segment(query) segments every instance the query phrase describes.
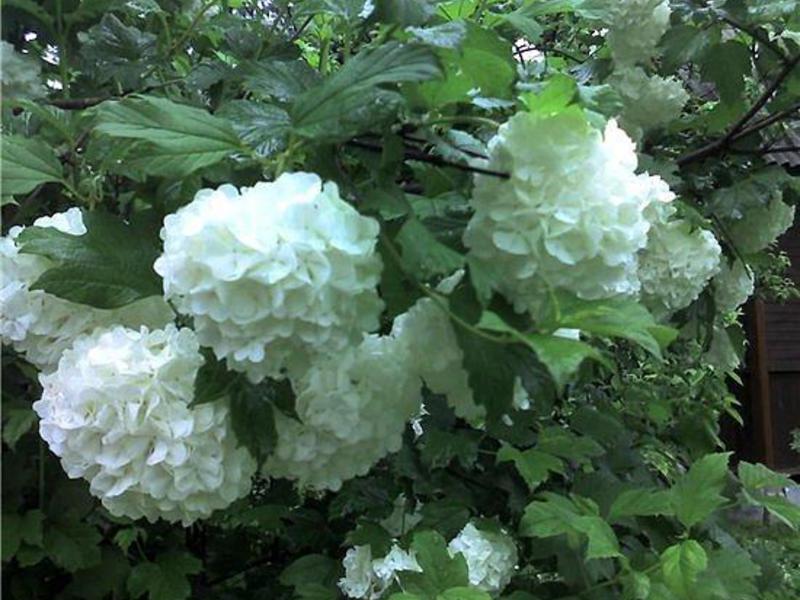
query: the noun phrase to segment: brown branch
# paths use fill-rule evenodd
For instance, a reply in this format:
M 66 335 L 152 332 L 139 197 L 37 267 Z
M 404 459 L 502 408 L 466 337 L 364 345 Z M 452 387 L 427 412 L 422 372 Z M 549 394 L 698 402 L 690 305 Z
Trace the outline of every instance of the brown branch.
M 717 9 L 714 13 L 720 20 L 745 33 L 775 54 L 782 62 L 786 63 L 790 62 L 790 58 L 780 47 L 767 37 L 760 33 L 757 28 L 752 28 L 736 20 L 725 12 Z
M 775 92 L 800 62 L 800 54 L 787 62 L 773 81 L 744 115 L 721 137 L 698 149 L 685 154 L 676 160 L 679 167 L 701 160 L 718 153 L 726 151 L 732 142 L 761 129 L 781 119 L 795 111 L 797 107 L 793 108 L 785 115 L 786 111 L 780 111 L 746 128 L 747 123 L 771 100 Z
M 439 156 L 429 154 L 417 148 L 405 146 L 404 151 L 405 160 L 413 160 L 430 164 L 442 167 L 448 167 L 467 172 L 482 174 L 505 179 L 511 178 L 509 173 L 473 166 L 466 164 L 449 161 Z M 378 153 L 383 152 L 383 147 L 379 144 L 356 139 L 346 142 L 346 145 L 363 149 L 369 151 Z
M 91 107 L 101 103 L 107 100 L 115 99 L 115 96 L 94 96 L 96 97 L 76 98 L 61 98 L 49 100 L 47 103 L 58 108 L 65 110 L 79 110 Z

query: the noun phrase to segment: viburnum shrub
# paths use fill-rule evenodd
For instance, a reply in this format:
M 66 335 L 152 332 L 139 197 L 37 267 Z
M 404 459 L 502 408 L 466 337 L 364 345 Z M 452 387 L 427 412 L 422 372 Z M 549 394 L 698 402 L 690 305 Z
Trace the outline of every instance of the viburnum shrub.
M 3 13 L 2 198 L 0 333 L 3 342 L 2 593 L 13 599 L 162 600 L 204 599 L 535 600 L 786 600 L 800 596 L 796 543 L 800 509 L 775 491 L 792 481 L 758 464 L 736 461 L 720 440 L 720 420 L 740 418 L 732 389 L 746 349 L 740 309 L 750 296 L 788 298 L 796 295 L 775 240 L 793 225 L 799 190 L 790 131 L 800 116 L 800 6 L 794 1 L 544 0 L 6 0 Z

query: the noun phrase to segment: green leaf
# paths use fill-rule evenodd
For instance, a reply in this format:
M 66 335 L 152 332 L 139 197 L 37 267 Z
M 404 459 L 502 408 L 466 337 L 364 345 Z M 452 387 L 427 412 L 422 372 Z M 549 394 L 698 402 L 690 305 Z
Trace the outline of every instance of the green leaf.
M 380 85 L 420 81 L 437 77 L 442 73 L 434 52 L 423 46 L 390 42 L 379 47 L 362 51 L 350 60 L 338 71 L 318 85 L 297 97 L 290 110 L 294 131 L 303 136 L 316 139 L 342 139 L 371 126 L 371 123 L 353 123 L 347 121 L 368 102 L 376 99 L 375 93 Z
M 564 338 L 554 335 L 534 334 L 524 334 L 524 340 L 534 351 L 539 359 L 547 368 L 559 389 L 564 387 L 578 370 L 584 360 L 591 358 L 597 360 L 603 360 L 600 352 L 591 346 L 581 341 Z
M 436 11 L 435 0 L 377 0 L 376 5 L 376 19 L 382 23 L 397 24 L 403 26 L 419 26 L 424 24 L 429 21 Z
M 336 560 L 321 554 L 309 554 L 296 559 L 281 572 L 279 580 L 282 585 L 289 587 L 297 587 L 307 583 L 315 583 L 327 586 L 335 582 L 340 567 Z
M 542 91 L 537 94 L 528 93 L 521 95 L 521 99 L 527 107 L 529 112 L 546 117 L 555 115 L 565 110 L 575 99 L 578 88 L 574 79 L 564 74 L 557 74 L 548 81 Z
M 53 16 L 42 6 L 33 0 L 4 0 L 3 5 L 3 9 L 17 9 L 26 13 L 38 20 L 52 31 L 54 28 Z
M 708 560 L 706 552 L 698 542 L 690 539 L 671 546 L 662 553 L 660 561 L 662 574 L 665 582 L 673 592 L 680 594 L 688 599 L 692 597 L 691 591 L 700 574 L 707 568 Z
M 158 556 L 155 562 L 143 562 L 133 568 L 127 581 L 127 589 L 133 598 L 138 598 L 147 593 L 149 600 L 183 600 L 189 597 L 191 593 L 191 587 L 187 576 L 199 573 L 202 568 L 202 563 L 196 557 L 184 552 L 170 552 Z
M 436 600 L 491 600 L 492 596 L 485 592 L 476 588 L 468 587 L 454 587 L 438 595 Z
M 541 451 L 581 464 L 589 463 L 593 457 L 602 456 L 605 452 L 603 448 L 591 438 L 577 435 L 562 427 L 553 426 L 545 428 L 539 434 L 536 448 Z
M 737 41 L 730 40 L 711 47 L 708 51 L 704 53 L 701 73 L 703 77 L 713 82 L 722 101 L 728 104 L 733 104 L 739 101 L 745 89 L 745 78 L 752 71 L 750 51 L 747 46 Z
M 163 98 L 147 96 L 137 96 L 120 101 L 104 102 L 95 109 L 97 117 L 96 132 L 116 138 L 136 139 L 146 142 L 146 148 L 140 148 L 132 159 L 133 165 L 151 174 L 175 177 L 185 176 L 199 169 L 215 164 L 241 150 L 241 145 L 230 123 L 225 120 L 211 115 L 204 110 L 172 102 Z
M 608 518 L 612 523 L 628 517 L 664 515 L 671 516 L 673 512 L 670 491 L 647 488 L 638 488 L 624 491 L 615 499 L 609 510 Z
M 203 348 L 202 353 L 205 361 L 198 371 L 195 379 L 192 406 L 217 401 L 225 398 L 232 394 L 240 381 L 240 374 L 228 370 L 224 361 L 218 360 L 210 350 Z
M 446 540 L 436 531 L 423 531 L 415 534 L 411 546 L 419 565 L 422 569 L 422 573 L 408 572 L 401 572 L 400 577 L 404 590 L 427 600 L 433 600 L 441 593 L 455 587 L 469 586 L 467 564 L 462 554 L 457 554 L 453 557 L 448 553 Z
M 346 543 L 351 546 L 358 546 L 369 545 L 374 558 L 384 556 L 390 551 L 393 542 L 391 534 L 379 524 L 371 521 L 361 520 L 355 530 L 348 533 L 345 539 Z
M 699 28 L 686 24 L 682 24 L 669 28 L 662 38 L 660 44 L 663 50 L 662 59 L 662 71 L 668 73 L 675 73 L 680 66 L 693 61 L 705 51 L 712 42 L 714 37 L 719 36 L 718 32 L 703 28 Z
M 767 488 L 778 488 L 793 487 L 795 484 L 790 477 L 773 471 L 764 465 L 760 463 L 755 464 L 742 461 L 738 464 L 738 476 L 743 486 L 749 490 L 755 491 Z
M 33 289 L 42 289 L 59 297 L 79 303 L 106 309 L 120 307 L 138 300 L 163 293 L 160 279 L 153 269 L 153 263 L 160 252 L 157 242 L 157 224 L 148 219 L 139 218 L 126 225 L 119 217 L 104 213 L 83 211 L 83 220 L 88 232 L 78 236 L 65 233 L 53 228 L 28 227 L 18 237 L 22 252 L 45 256 L 56 264 L 44 272 L 34 284 Z
M 156 45 L 157 36 L 151 33 L 142 31 L 137 28 L 123 24 L 117 17 L 110 13 L 106 13 L 100 22 L 86 31 L 78 33 L 78 39 L 82 42 L 81 54 L 89 66 L 89 70 L 102 82 L 115 79 L 125 88 L 135 88 L 149 68 L 149 63 L 156 57 L 157 51 Z
M 787 498 L 779 495 L 746 491 L 742 492 L 744 497 L 750 504 L 761 506 L 779 520 L 792 529 L 796 530 L 800 530 L 800 506 L 799 506 Z
M 19 136 L 5 135 L 2 139 L 2 160 L 0 167 L 2 174 L 2 194 L 6 196 L 29 193 L 39 185 L 50 182 L 59 182 L 63 180 L 62 167 L 52 147 L 37 139 L 24 138 Z
M 100 563 L 93 567 L 76 572 L 73 576 L 72 580 L 65 590 L 69 597 L 79 598 L 83 600 L 103 600 L 109 597 L 121 597 L 124 592 L 124 585 L 129 575 L 130 567 L 126 558 L 117 549 L 105 548 L 102 553 L 102 558 Z
M 405 222 L 396 236 L 396 240 L 402 251 L 402 257 L 406 267 L 419 277 L 425 279 L 435 275 L 450 275 L 464 265 L 464 256 L 441 243 L 436 238 L 420 221 L 414 218 L 410 218 Z
M 22 515 L 14 513 L 2 513 L 2 561 L 7 562 L 16 555 L 22 544 L 37 547 L 41 547 L 43 543 L 43 529 L 42 525 L 44 518 L 42 511 L 37 509 L 28 511 Z
M 516 74 L 514 61 L 508 42 L 492 31 L 481 27 L 472 22 L 468 22 L 467 37 L 461 48 L 461 56 L 458 63 L 462 72 L 473 84 L 479 88 L 482 95 L 490 97 L 511 98 L 511 88 Z
M 657 325 L 652 315 L 641 305 L 632 299 L 620 298 L 601 300 L 583 300 L 569 294 L 559 292 L 550 298 L 551 303 L 540 325 L 550 330 L 561 328 L 574 328 L 594 335 L 627 339 L 639 345 L 655 356 L 661 357 L 661 348 L 669 344 L 677 335 L 677 331 Z
M 588 542 L 586 554 L 587 559 L 609 558 L 621 556 L 618 541 L 616 535 L 610 525 L 600 517 L 594 516 L 582 516 L 577 518 L 573 521 L 573 525 L 576 530 L 586 535 Z
M 470 508 L 462 501 L 444 498 L 446 499 L 437 500 L 424 504 L 419 511 L 423 518 L 419 525 L 423 527 L 434 529 L 438 531 L 449 538 L 454 537 L 464 526 L 470 518 Z
M 273 105 L 245 100 L 235 100 L 225 104 L 217 114 L 231 122 L 233 128 L 240 138 L 247 144 L 261 157 L 268 157 L 285 150 L 290 129 L 290 121 L 288 113 L 283 109 Z
M 16 408 L 4 409 L 5 417 L 2 433 L 2 440 L 8 445 L 11 450 L 14 450 L 16 444 L 22 436 L 29 432 L 37 422 L 37 414 L 29 407 L 27 408 Z
M 478 447 L 480 440 L 480 433 L 473 431 L 463 431 L 451 432 L 438 429 L 431 429 L 424 434 L 424 445 L 421 450 L 421 460 L 432 469 L 445 467 L 453 461 L 457 459 L 465 469 L 471 469 L 477 459 Z
M 94 526 L 84 522 L 70 521 L 48 522 L 44 529 L 43 546 L 54 563 L 68 572 L 72 572 L 91 567 L 99 563 L 101 558 L 99 544 L 103 538 Z
M 304 61 L 300 60 L 289 61 L 283 60 L 269 59 L 263 61 L 247 63 L 241 67 L 245 74 L 244 88 L 252 93 L 263 98 L 270 98 L 283 102 L 291 101 L 319 82 L 319 74 Z
M 231 425 L 240 446 L 246 447 L 253 457 L 260 463 L 264 461 L 274 447 L 277 437 L 275 425 L 273 404 L 266 399 L 263 393 L 258 393 L 264 386 L 254 386 L 246 384 L 240 386 L 230 394 L 230 413 Z
M 521 451 L 511 446 L 504 444 L 497 454 L 497 462 L 513 461 L 517 470 L 525 480 L 531 491 L 535 490 L 539 485 L 548 479 L 551 473 L 564 473 L 564 463 L 556 457 L 535 449 Z
M 718 453 L 706 455 L 694 463 L 686 474 L 681 477 L 671 490 L 673 508 L 678 519 L 686 528 L 690 528 L 696 524 L 702 522 L 716 510 L 727 502 L 726 498 L 721 495 L 728 473 L 728 460 L 731 453 Z

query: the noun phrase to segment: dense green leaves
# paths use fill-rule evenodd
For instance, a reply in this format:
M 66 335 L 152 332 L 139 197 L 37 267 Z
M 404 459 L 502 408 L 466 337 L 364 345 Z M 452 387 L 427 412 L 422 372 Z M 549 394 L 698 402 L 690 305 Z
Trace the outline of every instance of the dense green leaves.
M 201 572 L 202 563 L 194 557 L 185 553 L 169 553 L 158 556 L 154 562 L 143 562 L 134 567 L 128 579 L 127 588 L 133 598 L 138 598 L 147 594 L 148 600 L 183 600 L 190 596 L 191 588 L 187 576 Z
M 671 490 L 673 507 L 676 515 L 679 520 L 685 527 L 690 528 L 703 521 L 716 510 L 727 502 L 726 498 L 721 495 L 728 473 L 727 467 L 730 453 L 717 453 L 704 456 L 692 465 L 687 473 L 680 478 Z
M 389 43 L 361 53 L 347 62 L 343 68 L 320 84 L 297 97 L 290 111 L 294 132 L 307 137 L 333 139 L 342 139 L 362 131 L 367 121 L 361 118 L 380 108 L 380 104 L 393 101 L 393 93 L 380 89 L 380 85 L 419 81 L 437 77 L 440 72 L 437 58 L 431 51 L 422 46 L 406 44 Z
M 129 225 L 109 214 L 84 211 L 83 220 L 88 232 L 80 236 L 69 235 L 54 228 L 28 227 L 18 238 L 23 252 L 44 256 L 55 264 L 41 275 L 33 286 L 71 301 L 101 308 L 117 308 L 142 298 L 161 294 L 161 283 L 152 266 L 159 253 L 157 242 L 157 224 L 146 215 L 139 215 Z
M 2 196 L 8 196 L 29 193 L 42 183 L 62 181 L 62 167 L 54 151 L 41 141 L 34 139 L 28 139 L 18 136 L 3 136 L 2 143 L 3 158 L 2 163 Z
M 454 587 L 468 586 L 468 574 L 466 562 L 460 553 L 452 557 L 448 552 L 444 538 L 439 534 L 433 531 L 423 531 L 414 535 L 411 547 L 415 552 L 417 562 L 422 569 L 422 573 L 404 572 L 399 575 L 405 590 L 423 600 L 437 600 L 438 595 Z
M 116 138 L 139 140 L 145 145 L 139 146 L 135 156 L 129 158 L 131 165 L 153 175 L 185 176 L 199 169 L 212 165 L 241 150 L 241 145 L 229 122 L 206 113 L 206 111 L 153 96 L 142 96 L 115 102 L 105 102 L 96 109 L 97 119 L 96 132 Z

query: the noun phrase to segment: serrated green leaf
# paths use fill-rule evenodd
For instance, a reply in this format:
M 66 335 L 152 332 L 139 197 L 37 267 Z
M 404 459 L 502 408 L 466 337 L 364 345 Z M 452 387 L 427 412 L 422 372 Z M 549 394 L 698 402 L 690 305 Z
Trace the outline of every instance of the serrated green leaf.
M 339 569 L 339 564 L 333 558 L 320 554 L 308 554 L 297 559 L 287 566 L 281 573 L 279 577 L 280 583 L 288 587 L 297 587 L 309 583 L 315 583 L 327 586 L 334 582 Z
M 260 157 L 268 157 L 285 149 L 290 129 L 290 121 L 288 113 L 283 109 L 273 105 L 245 100 L 235 100 L 227 103 L 218 111 L 217 115 L 230 121 L 233 128 L 242 140 L 252 148 Z
M 749 463 L 745 461 L 741 461 L 738 465 L 738 476 L 743 486 L 751 490 L 761 490 L 765 488 L 778 488 L 791 487 L 795 485 L 791 478 L 783 474 L 773 471 L 761 463 Z
M 513 461 L 517 470 L 527 483 L 531 491 L 535 490 L 539 485 L 547 480 L 551 473 L 564 473 L 564 464 L 559 458 L 535 449 L 521 451 L 511 446 L 504 444 L 497 454 L 497 462 Z
M 69 521 L 50 522 L 44 527 L 43 546 L 47 553 L 54 563 L 68 572 L 72 572 L 91 567 L 99 563 L 101 558 L 99 544 L 103 538 L 94 526 L 83 522 Z
M 2 195 L 6 196 L 29 193 L 38 186 L 45 183 L 62 181 L 63 176 L 62 167 L 52 147 L 37 139 L 25 138 L 19 136 L 5 135 L 2 139 L 2 160 L 0 167 L 2 174 Z
M 613 522 L 629 517 L 644 516 L 669 515 L 673 513 L 670 491 L 647 488 L 638 488 L 624 491 L 617 497 L 609 510 L 608 519 Z
M 600 517 L 592 516 L 581 516 L 573 520 L 573 527 L 587 537 L 588 542 L 586 554 L 586 559 L 611 558 L 621 556 L 619 545 L 616 535 L 610 525 Z
M 671 489 L 672 503 L 676 517 L 686 528 L 690 528 L 706 519 L 716 510 L 727 502 L 726 498 L 721 495 L 728 473 L 728 462 L 730 453 L 717 453 L 706 455 L 694 463 L 686 474 L 681 477 Z
M 130 571 L 130 567 L 126 558 L 118 550 L 111 548 L 105 548 L 102 553 L 101 562 L 93 567 L 75 572 L 72 580 L 65 590 L 69 597 L 79 598 L 83 600 L 104 600 L 110 596 L 117 597 L 123 594 L 126 581 Z
M 572 461 L 578 464 L 585 464 L 595 457 L 601 456 L 606 452 L 599 444 L 589 437 L 579 436 L 564 428 L 555 426 L 542 429 L 538 437 L 536 449 Z
M 268 59 L 263 61 L 246 63 L 242 67 L 244 74 L 244 88 L 262 98 L 270 98 L 283 102 L 291 101 L 319 82 L 319 74 L 305 62 L 300 60 L 289 61 L 285 60 Z
M 231 391 L 229 400 L 231 425 L 239 445 L 244 446 L 259 463 L 264 461 L 274 447 L 277 437 L 273 404 L 266 399 L 263 393 L 259 393 L 259 387 L 245 384 Z
M 391 534 L 383 527 L 379 524 L 374 522 L 361 520 L 358 524 L 355 530 L 348 533 L 345 539 L 346 543 L 351 546 L 358 546 L 369 545 L 374 558 L 384 556 L 390 551 L 393 542 Z
M 160 296 L 162 292 L 160 279 L 153 269 L 153 263 L 159 254 L 157 231 L 158 224 L 148 218 L 138 218 L 127 225 L 118 217 L 96 211 L 91 212 L 83 211 L 83 221 L 88 232 L 78 236 L 65 233 L 53 228 L 28 227 L 18 236 L 21 252 L 44 256 L 55 262 L 54 266 L 45 271 L 34 284 L 33 289 L 42 289 L 59 297 L 79 303 L 106 309 L 120 307 L 150 296 Z
M 2 435 L 2 439 L 13 451 L 18 440 L 33 428 L 37 421 L 37 414 L 30 408 L 11 408 L 4 410 L 5 421 L 3 425 Z
M 141 140 L 147 143 L 148 148 L 138 153 L 131 159 L 135 166 L 151 174 L 175 177 L 185 176 L 199 169 L 215 164 L 241 150 L 242 146 L 231 125 L 228 121 L 211 115 L 204 110 L 152 96 L 136 96 L 121 101 L 105 102 L 96 108 L 97 124 L 94 131 L 111 137 Z
M 133 598 L 138 598 L 146 594 L 149 600 L 184 600 L 191 595 L 191 587 L 187 576 L 201 572 L 202 564 L 196 557 L 184 552 L 171 552 L 157 556 L 156 562 L 144 562 L 137 565 L 133 568 L 127 582 L 127 589 Z
M 662 553 L 660 560 L 662 575 L 667 586 L 674 592 L 686 598 L 692 598 L 691 590 L 701 573 L 707 568 L 708 558 L 704 549 L 697 541 L 689 539 L 671 546 Z
M 422 571 L 421 573 L 409 572 L 400 572 L 400 579 L 405 590 L 427 600 L 433 600 L 441 593 L 453 587 L 469 586 L 467 565 L 464 557 L 460 553 L 451 557 L 447 549 L 447 544 L 444 538 L 438 533 L 434 531 L 421 531 L 414 535 L 411 548 Z
M 451 432 L 438 429 L 431 429 L 424 434 L 424 444 L 421 450 L 421 460 L 432 469 L 445 467 L 454 460 L 458 460 L 462 467 L 469 470 L 473 467 L 477 457 L 480 433 L 472 431 L 465 431 Z
M 349 137 L 360 131 L 371 127 L 373 123 L 359 123 L 351 121 L 353 114 L 364 108 L 365 104 L 377 100 L 378 86 L 406 82 L 422 81 L 438 77 L 441 71 L 437 57 L 430 49 L 418 45 L 390 42 L 379 47 L 362 51 L 345 64 L 340 70 L 296 98 L 289 112 L 295 132 L 307 138 L 334 140 Z M 387 100 L 388 96 L 383 95 L 383 101 Z
M 733 104 L 739 101 L 745 89 L 745 76 L 750 74 L 752 69 L 750 51 L 746 45 L 736 41 L 730 40 L 710 47 L 704 54 L 701 72 L 704 78 L 714 83 L 721 100 L 728 104 Z
M 423 280 L 435 275 L 450 275 L 464 265 L 464 256 L 441 243 L 420 221 L 414 218 L 410 218 L 405 222 L 396 236 L 396 240 L 402 251 L 402 258 L 408 269 Z
M 492 597 L 486 592 L 473 587 L 454 587 L 438 595 L 436 600 L 491 600 Z

